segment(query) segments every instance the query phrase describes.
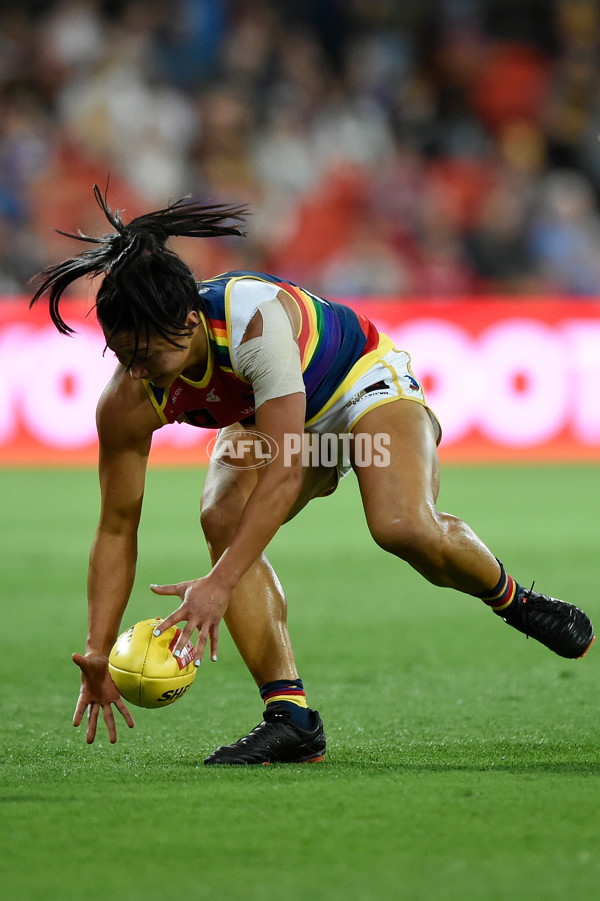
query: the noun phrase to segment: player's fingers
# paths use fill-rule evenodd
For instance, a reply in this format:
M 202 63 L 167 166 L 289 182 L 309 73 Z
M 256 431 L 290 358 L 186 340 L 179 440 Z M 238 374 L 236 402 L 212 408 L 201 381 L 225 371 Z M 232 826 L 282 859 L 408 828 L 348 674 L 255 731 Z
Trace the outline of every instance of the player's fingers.
M 218 653 L 219 628 L 218 623 L 209 630 L 210 639 L 210 643 L 211 661 L 216 662 Z
M 116 743 L 117 739 L 117 731 L 111 704 L 107 704 L 102 706 L 102 710 L 104 719 L 108 731 L 110 743 Z
M 179 657 L 190 639 L 195 628 L 194 624 L 188 621 L 183 629 L 173 650 L 174 656 Z
M 196 646 L 196 656 L 195 660 L 198 666 L 201 663 L 208 637 L 204 631 L 199 631 Z
M 158 621 L 152 633 L 157 637 L 172 626 L 177 624 L 185 619 L 185 614 L 183 613 L 182 606 L 179 607 L 163 620 Z
M 99 714 L 99 705 L 94 702 L 89 705 L 88 712 L 88 725 L 86 735 L 86 740 L 90 745 L 94 741 L 96 733 L 98 716 Z
M 129 728 L 133 728 L 135 724 L 132 716 L 130 712 L 125 704 L 120 697 L 115 703 L 115 705 L 124 718 Z
M 173 584 L 163 585 L 151 584 L 150 587 L 153 592 L 160 595 L 178 595 L 183 598 L 183 594 L 185 593 L 185 589 L 179 584 Z
M 72 653 L 72 661 L 81 669 L 85 671 L 87 661 L 85 657 L 78 653 Z
M 81 696 L 78 700 L 74 713 L 73 720 L 73 724 L 76 728 L 81 724 L 88 704 Z

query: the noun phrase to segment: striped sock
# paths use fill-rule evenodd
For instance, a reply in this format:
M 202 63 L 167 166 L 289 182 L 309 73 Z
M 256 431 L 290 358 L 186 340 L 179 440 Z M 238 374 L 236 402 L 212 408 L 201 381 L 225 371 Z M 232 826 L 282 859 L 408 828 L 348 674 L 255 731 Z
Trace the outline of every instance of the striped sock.
M 295 724 L 303 728 L 309 728 L 312 721 L 312 716 L 306 700 L 306 696 L 301 678 L 296 680 L 278 680 L 266 683 L 260 687 L 260 693 L 266 707 L 275 703 L 289 711 Z
M 502 563 L 498 561 L 501 571 L 500 579 L 495 587 L 489 591 L 477 595 L 485 604 L 489 606 L 496 612 L 500 612 L 506 609 L 513 601 L 517 591 L 518 585 L 512 577 L 506 573 Z

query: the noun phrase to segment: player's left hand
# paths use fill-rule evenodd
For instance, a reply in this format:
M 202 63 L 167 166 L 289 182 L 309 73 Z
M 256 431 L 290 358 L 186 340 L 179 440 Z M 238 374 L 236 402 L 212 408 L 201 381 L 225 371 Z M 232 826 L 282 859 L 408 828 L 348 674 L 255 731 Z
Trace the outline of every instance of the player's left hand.
M 195 580 L 168 585 L 151 585 L 151 589 L 157 594 L 178 596 L 181 600 L 181 605 L 171 614 L 157 625 L 155 634 L 160 634 L 172 626 L 185 621 L 186 624 L 173 651 L 174 654 L 182 650 L 195 629 L 199 629 L 196 647 L 196 657 L 197 665 L 201 662 L 207 642 L 210 638 L 210 654 L 213 661 L 217 659 L 218 647 L 219 625 L 227 608 L 230 592 L 219 586 L 209 575 Z

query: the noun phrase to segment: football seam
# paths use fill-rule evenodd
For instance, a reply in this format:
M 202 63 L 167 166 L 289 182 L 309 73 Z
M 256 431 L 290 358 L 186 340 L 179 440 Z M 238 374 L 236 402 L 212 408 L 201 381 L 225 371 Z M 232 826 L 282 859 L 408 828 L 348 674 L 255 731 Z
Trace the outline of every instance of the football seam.
M 140 681 L 138 691 L 138 702 L 141 707 L 142 691 L 142 683 L 144 676 L 144 672 L 146 664 L 152 638 L 152 634 L 155 623 L 152 623 L 150 636 L 148 642 L 146 643 L 146 647 L 143 660 L 142 665 L 140 669 Z
M 179 678 L 179 675 L 169 676 L 154 676 L 144 675 L 143 670 L 140 673 L 140 678 L 145 678 L 155 680 L 171 680 Z M 111 664 L 112 669 L 116 672 L 119 672 L 128 675 L 137 675 L 139 674 L 132 670 L 126 670 L 119 667 L 114 666 L 114 664 Z M 180 673 L 181 677 L 189 676 L 191 673 L 186 673 L 184 668 Z

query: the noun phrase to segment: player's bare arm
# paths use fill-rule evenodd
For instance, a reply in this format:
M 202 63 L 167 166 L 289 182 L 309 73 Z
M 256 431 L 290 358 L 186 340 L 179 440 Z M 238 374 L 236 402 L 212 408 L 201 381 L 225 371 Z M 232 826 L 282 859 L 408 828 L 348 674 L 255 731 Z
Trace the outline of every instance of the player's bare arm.
M 232 542 L 208 575 L 203 578 L 171 585 L 153 587 L 154 592 L 179 596 L 182 601 L 181 606 L 162 622 L 158 628 L 160 632 L 177 623 L 187 621 L 174 652 L 180 651 L 196 627 L 199 631 L 196 649 L 197 661 L 201 660 L 209 638 L 212 660 L 217 657 L 219 624 L 226 610 L 231 593 L 249 568 L 265 549 L 283 522 L 298 496 L 302 480 L 301 454 L 294 454 L 289 460 L 281 453 L 268 465 L 260 469 L 257 483 L 246 505 Z M 285 433 L 302 435 L 305 410 L 305 396 L 299 393 L 265 401 L 256 412 L 256 430 L 283 448 Z
M 102 707 L 111 742 L 116 741 L 116 730 L 111 704 L 115 704 L 131 728 L 133 721 L 109 675 L 107 667 L 108 655 L 118 633 L 119 626 L 133 586 L 137 555 L 137 531 L 141 513 L 146 467 L 152 433 L 160 424 L 141 384 L 132 380 L 120 366 L 100 399 L 97 414 L 100 454 L 99 470 L 101 494 L 101 512 L 91 550 L 88 577 L 88 630 L 85 655 L 75 654 L 72 658 L 82 671 L 82 685 L 74 717 L 74 725 L 79 726 L 87 708 L 88 712 L 87 741 L 94 741 L 99 711 Z
M 289 456 L 279 453 L 269 465 L 259 470 L 259 480 L 245 507 L 235 536 L 230 546 L 215 565 L 213 572 L 232 590 L 250 566 L 265 548 L 282 524 L 299 494 L 302 482 L 302 465 L 300 452 Z M 271 398 L 260 404 L 256 411 L 256 428 L 280 449 L 284 448 L 287 436 L 294 435 L 301 437 L 303 433 L 306 413 L 306 398 L 304 393 L 295 393 Z M 297 319 L 298 312 L 292 301 L 285 292 L 279 292 L 277 299 L 283 306 L 293 331 L 288 330 L 287 340 L 297 348 L 296 334 L 299 326 Z M 250 321 L 243 338 L 242 345 L 254 339 L 262 337 L 264 324 L 262 314 L 258 311 Z M 299 354 L 296 362 L 298 380 L 302 380 Z

